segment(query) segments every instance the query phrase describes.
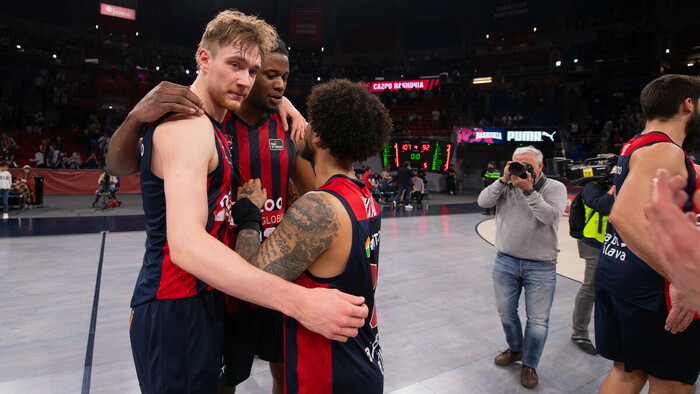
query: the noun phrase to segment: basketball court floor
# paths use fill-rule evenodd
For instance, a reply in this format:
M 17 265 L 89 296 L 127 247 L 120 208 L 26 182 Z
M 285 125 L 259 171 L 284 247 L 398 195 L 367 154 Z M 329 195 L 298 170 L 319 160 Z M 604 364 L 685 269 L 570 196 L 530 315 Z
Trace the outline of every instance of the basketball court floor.
M 560 225 L 560 252 L 556 292 L 550 319 L 549 334 L 538 369 L 540 384 L 534 391 L 520 386 L 520 364 L 498 368 L 492 359 L 507 347 L 494 302 L 491 271 L 496 252 L 493 246 L 493 216 L 482 216 L 473 195 L 449 196 L 435 193 L 427 204 L 409 211 L 383 206 L 380 263 L 377 296 L 380 339 L 385 365 L 385 391 L 389 393 L 506 393 L 529 392 L 552 393 L 596 393 L 612 364 L 601 357 L 584 354 L 570 341 L 573 304 L 583 272 L 583 261 L 578 258 L 574 240 L 568 237 L 565 218 Z M 143 255 L 145 235 L 139 196 L 123 196 L 123 207 L 99 213 L 89 207 L 92 196 L 47 197 L 45 207 L 11 214 L 11 219 L 0 223 L 0 393 L 139 393 L 128 337 L 129 303 Z M 271 380 L 267 365 L 257 359 L 250 378 L 239 387 L 238 393 L 271 393 Z M 524 304 L 521 298 L 521 320 L 525 323 Z

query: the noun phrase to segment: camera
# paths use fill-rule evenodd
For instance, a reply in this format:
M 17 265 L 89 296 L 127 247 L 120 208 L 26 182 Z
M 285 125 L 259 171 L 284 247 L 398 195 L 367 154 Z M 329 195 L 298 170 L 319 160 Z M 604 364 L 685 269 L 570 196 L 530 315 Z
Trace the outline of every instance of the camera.
M 617 163 L 618 155 L 599 155 L 593 158 L 589 158 L 584 160 L 583 164 L 574 165 L 571 160 L 560 158 L 554 158 L 557 175 L 566 177 L 573 186 L 582 186 L 589 182 L 594 181 L 600 182 L 608 186 L 612 185 L 614 175 L 613 170 Z
M 508 166 L 508 170 L 511 176 L 515 176 L 519 177 L 523 179 L 527 179 L 527 173 L 529 172 L 534 180 L 535 179 L 535 175 L 533 166 L 531 164 L 523 162 L 513 162 Z

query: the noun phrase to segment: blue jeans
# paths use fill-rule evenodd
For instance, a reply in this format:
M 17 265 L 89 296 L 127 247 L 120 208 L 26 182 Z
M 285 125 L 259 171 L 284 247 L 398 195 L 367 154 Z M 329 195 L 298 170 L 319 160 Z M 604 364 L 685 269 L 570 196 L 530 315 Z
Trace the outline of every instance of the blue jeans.
M 498 311 L 510 350 L 514 352 L 523 352 L 522 364 L 532 368 L 537 368 L 544 346 L 548 332 L 549 317 L 556 286 L 556 266 L 546 261 L 538 261 L 521 259 L 498 252 L 492 274 Z M 518 312 L 518 303 L 523 286 L 525 290 L 525 299 L 527 320 L 524 337 Z
M 9 189 L 0 189 L 0 198 L 2 198 L 3 209 L 3 213 L 8 213 L 9 208 L 9 204 L 8 200 L 9 196 Z
M 410 186 L 400 186 L 399 185 L 397 194 L 394 201 L 397 203 L 400 201 L 402 194 L 405 190 L 404 204 L 408 205 L 410 201 L 411 191 L 412 187 Z

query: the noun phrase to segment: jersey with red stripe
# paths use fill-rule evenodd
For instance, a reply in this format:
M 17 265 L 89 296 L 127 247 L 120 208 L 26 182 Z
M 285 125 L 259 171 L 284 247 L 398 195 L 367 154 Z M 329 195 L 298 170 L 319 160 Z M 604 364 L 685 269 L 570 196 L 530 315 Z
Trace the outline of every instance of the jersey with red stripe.
M 150 168 L 151 157 L 153 150 L 153 134 L 162 120 L 149 126 L 143 138 L 141 149 L 141 191 L 146 223 L 146 250 L 131 302 L 132 307 L 153 300 L 186 298 L 213 289 L 209 285 L 175 265 L 171 259 L 167 237 L 166 218 L 166 203 L 163 180 L 155 175 Z M 232 202 L 232 189 L 231 184 L 232 164 L 227 142 L 222 130 L 222 124 L 209 117 L 212 125 L 218 160 L 217 168 L 207 175 L 208 212 L 206 230 L 210 235 L 231 248 L 233 247 L 233 232 L 230 223 L 230 210 Z M 186 189 L 181 193 L 187 193 Z
M 362 182 L 337 174 L 318 189 L 333 195 L 341 201 L 351 219 L 353 231 L 351 250 L 344 273 L 332 278 L 319 278 L 306 271 L 296 280 L 297 284 L 309 288 L 321 287 L 334 288 L 347 293 L 363 297 L 371 313 L 366 319 L 357 336 L 344 343 L 333 341 L 310 331 L 289 317 L 285 317 L 285 393 L 383 393 L 383 363 L 378 333 L 375 297 L 380 238 L 380 224 L 379 207 L 366 187 Z
M 595 284 L 639 307 L 656 312 L 664 299 L 665 279 L 628 248 L 612 224 L 608 223 L 605 239 L 598 262 L 595 277 Z M 674 143 L 666 134 L 659 132 L 651 132 L 646 134 L 636 136 L 624 145 L 620 153 L 615 171 L 613 186 L 615 196 L 619 193 L 630 170 L 629 166 L 631 156 L 635 150 L 640 148 L 658 143 Z M 693 163 L 686 153 L 685 164 L 688 173 L 687 184 L 685 191 L 691 197 L 699 186 Z M 691 199 L 680 208 L 681 210 L 698 212 Z
M 291 169 L 295 160 L 296 148 L 289 134 L 284 132 L 283 126 L 277 113 L 269 115 L 254 125 L 250 125 L 232 113 L 230 118 L 225 124 L 234 166 L 234 179 L 242 183 L 255 178 L 261 179 L 262 187 L 266 189 L 267 197 L 263 209 L 264 238 L 268 237 L 281 221 L 287 208 L 287 192 Z M 234 190 L 240 185 L 233 184 Z

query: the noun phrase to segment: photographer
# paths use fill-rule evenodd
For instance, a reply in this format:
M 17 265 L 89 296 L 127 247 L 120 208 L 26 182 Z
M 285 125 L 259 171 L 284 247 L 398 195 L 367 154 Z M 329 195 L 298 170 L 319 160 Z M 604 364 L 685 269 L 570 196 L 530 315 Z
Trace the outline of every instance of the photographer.
M 603 241 L 604 243 L 607 222 L 614 200 L 610 186 L 607 182 L 590 182 L 585 185 L 581 194 L 585 211 L 585 225 L 583 229 L 583 238 L 577 240 L 579 255 L 586 263 L 583 283 L 575 298 L 574 312 L 572 317 L 573 327 L 573 333 L 571 339 L 581 350 L 589 354 L 596 355 L 596 350 L 589 338 L 588 327 L 595 302 L 595 290 L 594 281 L 595 271 Z
M 481 192 L 478 198 L 478 205 L 483 208 L 496 207 L 496 247 L 498 251 L 493 271 L 493 278 L 496 302 L 509 348 L 497 356 L 494 361 L 498 366 L 506 366 L 522 359 L 521 384 L 527 388 L 535 388 L 539 382 L 536 371 L 548 333 L 549 316 L 556 284 L 556 272 L 555 265 L 558 252 L 558 240 L 557 235 L 559 220 L 565 209 L 567 197 L 566 188 L 562 183 L 547 178 L 542 172 L 544 166 L 542 153 L 532 146 L 517 148 L 513 155 L 513 161 L 509 161 L 504 170 L 504 175 Z M 518 302 L 524 286 L 527 320 L 524 338 L 518 312 Z
M 92 207 L 95 207 L 100 197 L 104 193 L 108 193 L 110 200 L 116 200 L 117 204 L 121 206 L 121 203 L 116 197 L 118 178 L 114 176 L 109 175 L 105 168 L 98 181 L 98 185 L 100 185 L 100 189 L 97 189 L 95 193 L 95 199 L 93 203 L 92 202 Z

